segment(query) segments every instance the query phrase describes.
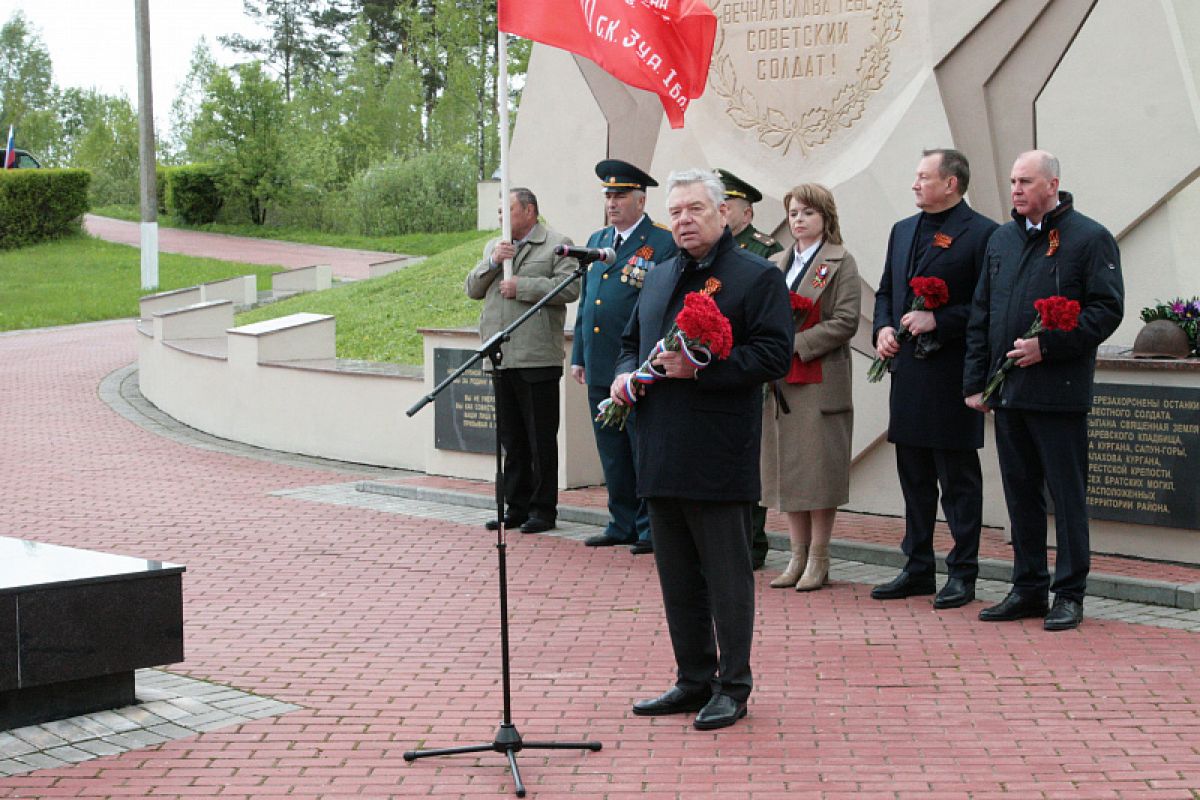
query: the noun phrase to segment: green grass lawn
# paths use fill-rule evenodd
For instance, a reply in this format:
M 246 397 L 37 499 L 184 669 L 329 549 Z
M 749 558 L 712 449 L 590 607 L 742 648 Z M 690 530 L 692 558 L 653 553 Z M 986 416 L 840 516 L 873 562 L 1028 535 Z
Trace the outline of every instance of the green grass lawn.
M 150 292 L 140 289 L 140 251 L 136 248 L 81 236 L 0 252 L 0 330 L 25 329 L 137 316 L 139 298 Z M 269 275 L 279 268 L 160 253 L 159 262 L 160 292 L 239 275 L 256 274 L 260 290 L 270 287 Z
M 433 255 L 468 241 L 474 241 L 479 235 L 479 231 L 411 234 L 400 236 L 370 236 L 330 233 L 294 228 L 216 223 L 202 226 L 189 226 L 176 223 L 170 216 L 159 216 L 159 226 L 300 243 L 414 255 Z M 140 212 L 136 206 L 106 206 L 93 209 L 89 213 L 135 222 L 140 221 Z
M 336 353 L 338 357 L 415 365 L 423 364 L 423 340 L 417 328 L 475 326 L 482 306 L 466 297 L 464 287 L 466 274 L 481 258 L 483 245 L 492 234 L 474 232 L 474 239 L 433 256 L 420 263 L 380 278 L 348 284 L 321 292 L 302 295 L 237 315 L 237 324 L 241 325 L 300 312 L 331 314 L 337 317 Z

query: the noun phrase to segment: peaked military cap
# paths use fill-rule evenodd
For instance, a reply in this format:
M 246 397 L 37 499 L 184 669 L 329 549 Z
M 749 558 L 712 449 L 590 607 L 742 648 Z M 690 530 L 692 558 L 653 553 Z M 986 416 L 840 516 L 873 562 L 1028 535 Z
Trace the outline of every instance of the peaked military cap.
M 605 192 L 612 192 L 616 193 L 634 190 L 644 190 L 648 187 L 658 187 L 658 182 L 645 172 L 630 163 L 616 159 L 608 159 L 598 162 L 594 170 L 601 181 Z
M 734 197 L 744 199 L 753 204 L 762 200 L 762 193 L 752 186 L 726 170 L 719 168 L 715 170 L 719 175 L 723 183 L 726 197 Z

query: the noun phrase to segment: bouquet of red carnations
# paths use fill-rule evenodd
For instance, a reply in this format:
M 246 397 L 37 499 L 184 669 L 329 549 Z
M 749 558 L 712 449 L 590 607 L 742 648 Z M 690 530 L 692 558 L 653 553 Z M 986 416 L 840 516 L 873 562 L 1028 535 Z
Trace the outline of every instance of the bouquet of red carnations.
M 1076 301 L 1056 295 L 1034 301 L 1034 305 L 1039 315 L 1022 338 L 1030 339 L 1045 331 L 1057 330 L 1070 331 L 1077 327 L 1080 304 Z M 1016 359 L 1010 357 L 1006 359 L 998 371 L 989 381 L 982 395 L 984 403 L 1000 387 L 1007 375 L 1015 365 Z
M 936 277 L 925 277 L 917 276 L 910 280 L 909 284 L 915 295 L 909 311 L 933 310 L 947 304 L 949 297 L 948 287 L 943 279 Z M 868 370 L 868 382 L 879 382 L 888 371 L 892 358 L 875 357 Z M 897 342 L 902 343 L 914 335 L 902 325 L 896 336 Z
M 789 300 L 795 325 L 799 329 L 803 325 L 814 306 L 812 299 L 807 297 L 802 296 L 795 292 L 789 291 Z
M 638 394 L 638 385 L 646 386 L 667 376 L 651 363 L 660 352 L 679 351 L 699 370 L 707 366 L 714 359 L 726 359 L 732 348 L 733 340 L 730 322 L 720 311 L 712 297 L 720 288 L 720 280 L 709 278 L 703 290 L 689 293 L 684 297 L 684 304 L 667 335 L 656 344 L 647 358 L 636 371 L 628 375 L 622 392 L 627 404 L 621 405 L 608 398 L 600 402 L 595 420 L 603 427 L 615 426 L 622 430 Z

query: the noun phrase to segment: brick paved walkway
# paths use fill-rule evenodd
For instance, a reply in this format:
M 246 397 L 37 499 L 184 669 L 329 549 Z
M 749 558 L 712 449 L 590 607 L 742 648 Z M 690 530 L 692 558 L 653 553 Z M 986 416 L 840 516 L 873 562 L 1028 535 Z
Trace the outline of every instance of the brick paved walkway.
M 159 226 L 159 251 L 164 252 L 266 265 L 277 265 L 292 269 L 318 264 L 331 264 L 335 278 L 360 280 L 369 277 L 368 265 L 397 258 L 397 254 L 391 253 L 320 246 L 170 228 Z M 140 224 L 88 214 L 85 218 L 85 229 L 89 234 L 108 241 L 135 246 L 140 246 Z
M 137 341 L 130 321 L 0 336 L 1 534 L 185 563 L 186 660 L 169 671 L 293 704 L 301 710 L 63 767 L 0 778 L 0 797 L 102 797 L 343 798 L 512 796 L 504 761 L 497 753 L 403 763 L 407 748 L 490 741 L 499 720 L 493 541 L 464 510 L 440 516 L 328 502 L 310 493 L 348 480 L 342 471 L 199 449 L 133 425 L 102 402 L 97 388 L 107 374 L 134 361 Z M 515 721 L 527 739 L 599 740 L 601 753 L 526 751 L 519 758 L 532 797 L 541 798 L 1023 798 L 1200 798 L 1200 637 L 1185 630 L 1089 618 L 1079 631 L 1048 635 L 1035 622 L 985 626 L 974 619 L 980 605 L 934 614 L 926 599 L 877 604 L 867 597 L 868 585 L 840 577 L 829 589 L 807 595 L 767 589 L 761 573 L 755 660 L 757 686 L 748 719 L 727 732 L 700 733 L 683 716 L 645 720 L 629 714 L 629 703 L 669 685 L 671 660 L 652 561 L 619 550 L 586 548 L 570 537 L 515 536 L 509 546 Z

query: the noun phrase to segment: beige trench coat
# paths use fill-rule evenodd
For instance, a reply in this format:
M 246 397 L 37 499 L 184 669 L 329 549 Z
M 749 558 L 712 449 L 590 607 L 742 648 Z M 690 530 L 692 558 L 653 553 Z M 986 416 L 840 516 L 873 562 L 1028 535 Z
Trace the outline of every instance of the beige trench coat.
M 776 382 L 790 413 L 784 413 L 770 390 L 764 403 L 761 460 L 763 505 L 786 512 L 834 508 L 848 502 L 853 414 L 850 341 L 856 332 L 860 319 L 860 281 L 855 259 L 842 245 L 823 244 L 796 291 L 819 302 L 819 321 L 812 327 L 795 334 L 794 353 L 807 363 L 818 359 L 822 367 L 822 383 L 789 385 L 783 380 Z M 795 251 L 789 249 L 770 258 L 786 275 Z M 818 286 L 822 264 L 827 268 L 824 287 Z

